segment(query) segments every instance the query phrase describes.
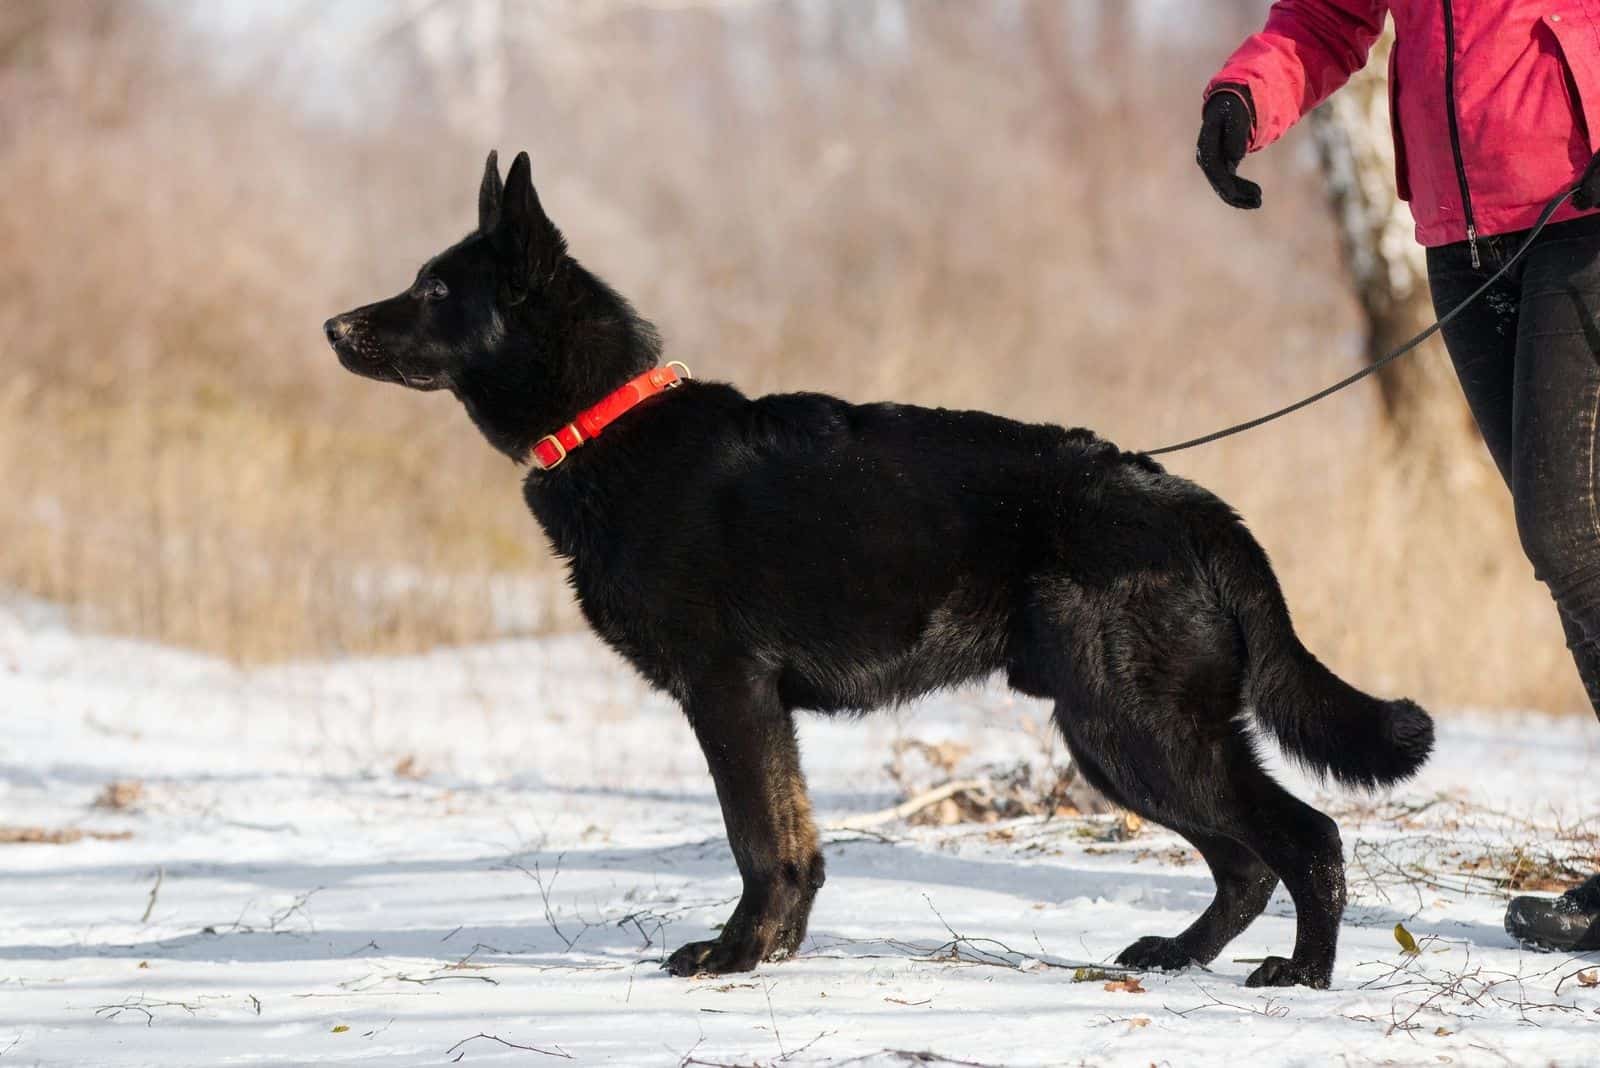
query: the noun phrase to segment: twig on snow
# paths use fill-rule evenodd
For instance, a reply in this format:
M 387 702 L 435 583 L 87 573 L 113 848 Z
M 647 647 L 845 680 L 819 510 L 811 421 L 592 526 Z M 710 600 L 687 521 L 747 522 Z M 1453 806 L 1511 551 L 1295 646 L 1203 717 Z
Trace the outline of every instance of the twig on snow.
M 462 1047 L 475 1040 L 489 1040 L 509 1048 L 522 1050 L 564 1059 L 572 1059 L 572 1055 L 557 1047 L 546 1049 L 529 1045 L 520 1044 L 506 1040 L 498 1036 L 479 1032 L 460 1041 L 445 1051 L 445 1056 L 456 1053 L 451 1063 L 459 1062 L 465 1056 L 465 1051 Z
M 788 1056 L 784 1049 L 782 1039 L 777 1024 L 770 994 L 771 990 L 771 983 L 764 983 L 763 988 L 769 1013 L 769 1018 L 780 1053 L 780 1060 L 786 1060 Z
M 279 933 L 279 927 L 297 913 L 305 919 L 308 929 L 312 934 L 316 933 L 315 925 L 305 907 L 311 898 L 326 887 L 317 886 L 296 897 L 289 905 L 270 916 L 268 922 L 268 932 Z
M 911 1064 L 951 1065 L 961 1068 L 996 1068 L 996 1066 L 980 1062 L 951 1058 L 926 1050 L 918 1051 L 898 1049 L 885 1049 L 838 1062 L 836 1068 L 884 1057 Z
M 151 1010 L 165 1008 L 181 1008 L 191 1016 L 195 1015 L 196 1006 L 178 1001 L 148 999 L 142 995 L 128 998 L 119 1004 L 100 1006 L 94 1010 L 95 1015 L 113 1021 L 125 1013 L 139 1012 L 146 1016 L 146 1026 L 152 1026 L 156 1014 Z
M 1182 1018 L 1202 1010 L 1219 1007 L 1223 1007 L 1275 1019 L 1287 1016 L 1290 1011 L 1289 1007 L 1281 1004 L 1274 998 L 1268 997 L 1263 1005 L 1254 1007 L 1223 1001 L 1195 982 L 1196 988 L 1208 1001 L 1184 1010 L 1176 1009 L 1164 1004 L 1163 1009 Z
M 164 880 L 164 867 L 158 866 L 154 883 L 150 890 L 147 903 L 139 921 L 140 925 L 144 925 L 148 923 L 157 902 L 158 895 Z
M 962 961 L 972 964 L 1002 967 L 1018 971 L 1028 970 L 1033 966 L 1078 972 L 1088 967 L 1109 974 L 1127 975 L 1138 974 L 1140 970 L 1117 965 L 1088 964 L 1052 959 L 1047 956 L 1036 956 L 1019 951 L 996 939 L 968 937 L 957 932 L 934 905 L 929 896 L 923 893 L 924 900 L 951 937 L 950 941 L 931 949 L 887 939 L 876 940 L 879 944 L 911 952 L 914 959 L 932 962 L 949 962 Z M 840 939 L 833 944 L 846 944 L 861 940 Z M 814 958 L 823 955 L 811 954 Z
M 990 783 L 983 779 L 967 779 L 950 782 L 918 794 L 895 806 L 875 812 L 852 817 L 830 823 L 825 829 L 832 831 L 866 830 L 906 819 L 959 793 L 989 791 Z
M 482 981 L 492 985 L 499 985 L 499 980 L 483 975 L 475 975 L 451 974 L 419 977 L 414 977 L 403 974 L 398 974 L 394 977 L 399 981 L 423 985 L 437 982 L 454 980 L 475 981 Z
M 769 1062 L 728 1062 L 698 1059 L 692 1055 L 704 1041 L 703 1034 L 691 1050 L 678 1061 L 678 1068 L 753 1068 L 762 1068 L 766 1064 L 776 1065 L 785 1063 L 803 1053 L 824 1038 L 836 1033 L 831 1031 L 823 1031 L 801 1046 L 787 1052 Z M 965 1062 L 942 1062 L 956 1064 Z
M 534 880 L 541 897 L 545 917 L 551 929 L 563 941 L 569 953 L 591 925 L 586 923 L 576 936 L 568 937 L 561 929 L 557 921 L 550 899 L 550 894 L 560 874 L 564 852 L 556 857 L 555 869 L 546 885 L 539 862 L 535 861 L 531 872 L 525 865 L 513 863 L 509 866 L 521 871 Z
M 1586 981 L 1579 977 L 1586 976 L 1593 978 L 1598 969 L 1593 964 L 1582 966 L 1562 976 L 1555 986 L 1554 993 L 1559 996 L 1563 985 L 1578 977 L 1582 986 L 1594 986 L 1593 981 Z

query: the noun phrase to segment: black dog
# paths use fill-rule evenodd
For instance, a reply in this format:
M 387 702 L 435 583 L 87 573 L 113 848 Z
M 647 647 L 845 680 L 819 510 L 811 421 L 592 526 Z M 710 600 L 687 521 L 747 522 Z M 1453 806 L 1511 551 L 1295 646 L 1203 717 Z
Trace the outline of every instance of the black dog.
M 680 701 L 708 761 L 744 887 L 740 902 L 716 939 L 681 946 L 666 964 L 677 975 L 742 971 L 799 948 L 824 868 L 797 753 L 793 711 L 864 711 L 1003 671 L 1016 691 L 1055 700 L 1055 719 L 1082 774 L 1115 802 L 1182 834 L 1203 854 L 1218 884 L 1214 903 L 1180 936 L 1140 938 L 1118 960 L 1129 967 L 1174 969 L 1210 961 L 1262 911 L 1280 878 L 1293 896 L 1299 922 L 1292 958 L 1270 957 L 1249 978 L 1250 985 L 1329 984 L 1345 896 L 1341 843 L 1335 822 L 1290 795 L 1260 767 L 1245 711 L 1303 763 L 1356 787 L 1391 783 L 1415 773 L 1432 749 L 1432 720 L 1410 701 L 1378 701 L 1341 682 L 1299 643 L 1268 559 L 1234 513 L 1214 495 L 1084 431 L 1023 424 L 985 413 L 849 403 L 816 393 L 749 398 L 724 383 L 683 382 L 659 365 L 660 341 L 624 299 L 566 254 L 565 240 L 540 206 L 523 153 L 502 182 L 492 152 L 480 187 L 478 231 L 424 265 L 408 292 L 331 319 L 324 328 L 344 367 L 369 378 L 455 393 L 491 444 L 519 462 L 533 462 L 524 497 L 568 568 L 586 619 L 652 683 Z

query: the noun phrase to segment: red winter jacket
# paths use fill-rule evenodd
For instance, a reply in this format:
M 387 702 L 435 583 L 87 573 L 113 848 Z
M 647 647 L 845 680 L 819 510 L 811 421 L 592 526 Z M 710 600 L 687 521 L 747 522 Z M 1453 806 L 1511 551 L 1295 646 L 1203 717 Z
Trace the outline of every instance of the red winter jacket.
M 1276 0 L 1263 31 L 1245 41 L 1207 88 L 1207 95 L 1226 83 L 1247 86 L 1256 112 L 1250 150 L 1270 144 L 1362 67 L 1389 11 L 1396 22 L 1396 43 L 1390 64 L 1390 100 L 1400 198 L 1410 202 L 1419 243 L 1434 246 L 1529 228 L 1550 198 L 1575 183 L 1600 145 L 1600 141 L 1600 0 Z M 1554 218 L 1557 222 L 1581 214 L 1567 204 Z

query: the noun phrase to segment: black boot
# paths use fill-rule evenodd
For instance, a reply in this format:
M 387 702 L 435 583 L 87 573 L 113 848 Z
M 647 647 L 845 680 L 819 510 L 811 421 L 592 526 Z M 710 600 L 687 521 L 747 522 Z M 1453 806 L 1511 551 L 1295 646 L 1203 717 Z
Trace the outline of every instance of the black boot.
M 1507 933 L 1530 949 L 1582 952 L 1600 950 L 1600 873 L 1557 898 L 1519 896 L 1509 903 L 1504 922 Z M 1600 643 L 1584 640 L 1582 629 L 1563 612 L 1561 618 L 1581 677 L 1596 714 L 1600 717 Z
M 1515 898 L 1509 904 L 1505 918 L 1505 930 L 1526 947 L 1539 950 L 1582 952 L 1600 950 L 1600 873 L 1557 898 L 1523 896 Z

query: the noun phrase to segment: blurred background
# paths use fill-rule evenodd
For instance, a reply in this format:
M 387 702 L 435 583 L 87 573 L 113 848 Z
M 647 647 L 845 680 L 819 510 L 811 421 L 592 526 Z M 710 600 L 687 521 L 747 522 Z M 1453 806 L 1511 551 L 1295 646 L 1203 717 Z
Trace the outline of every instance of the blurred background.
M 82 627 L 198 648 L 244 662 L 421 649 L 578 627 L 565 584 L 519 494 L 519 470 L 486 446 L 452 399 L 380 386 L 342 372 L 319 334 L 326 315 L 405 288 L 421 260 L 471 228 L 484 151 L 529 150 L 543 201 L 579 256 L 660 325 L 670 357 L 753 392 L 798 389 L 962 407 L 1093 428 L 1128 448 L 1151 448 L 1261 413 L 1334 380 L 1431 317 L 1404 208 L 1393 201 L 1380 55 L 1370 75 L 1245 170 L 1266 187 L 1265 210 L 1242 214 L 1219 203 L 1192 162 L 1203 85 L 1228 52 L 1263 20 L 1268 0 L 702 0 L 426 0 L 248 3 L 231 0 L 4 0 L 0 14 L 0 452 L 0 592 L 64 605 Z M 1274 557 L 1306 643 L 1354 682 L 1443 705 L 1573 711 L 1586 707 L 1546 594 L 1519 553 L 1507 498 L 1472 430 L 1440 349 L 1428 348 L 1391 374 L 1280 424 L 1170 460 L 1237 506 Z

